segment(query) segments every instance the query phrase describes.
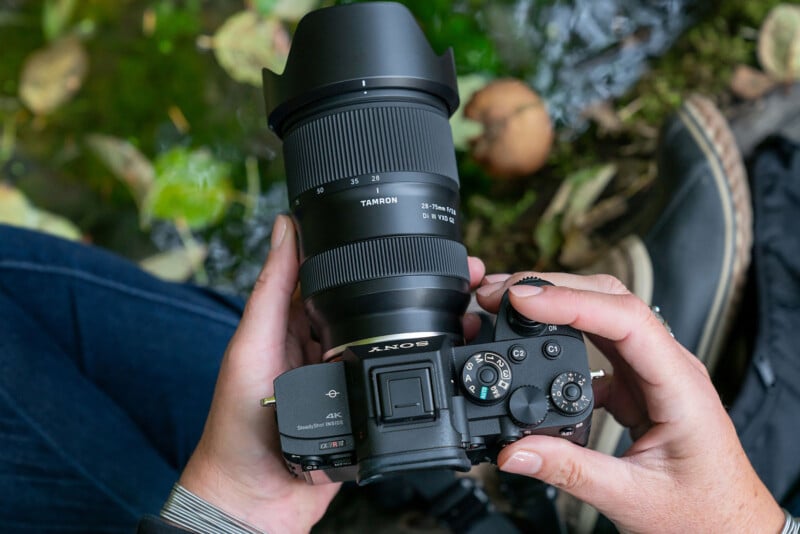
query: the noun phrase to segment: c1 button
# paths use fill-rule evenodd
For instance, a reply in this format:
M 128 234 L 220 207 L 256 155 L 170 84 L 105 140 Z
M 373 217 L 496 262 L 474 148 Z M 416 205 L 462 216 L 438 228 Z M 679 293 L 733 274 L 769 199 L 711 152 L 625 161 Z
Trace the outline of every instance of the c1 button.
M 520 363 L 527 358 L 527 350 L 521 345 L 516 344 L 511 346 L 508 350 L 508 355 L 510 359 L 516 363 Z
M 543 355 L 549 359 L 555 359 L 559 357 L 561 353 L 561 347 L 556 341 L 550 340 L 543 345 L 542 349 Z

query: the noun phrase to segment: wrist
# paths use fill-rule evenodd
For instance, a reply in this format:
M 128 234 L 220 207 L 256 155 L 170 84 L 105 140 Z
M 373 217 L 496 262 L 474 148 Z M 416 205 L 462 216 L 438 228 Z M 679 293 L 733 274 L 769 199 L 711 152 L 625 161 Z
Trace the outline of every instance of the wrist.
M 266 532 L 298 533 L 309 532 L 314 523 L 318 521 L 327 506 L 328 498 L 324 506 L 316 507 L 314 498 L 300 498 L 296 491 L 298 484 L 305 489 L 305 483 L 290 479 L 287 471 L 275 472 L 262 464 L 248 472 L 265 473 L 266 477 L 253 479 L 243 472 L 231 474 L 209 458 L 199 445 L 178 481 L 181 486 L 211 505 L 250 526 Z

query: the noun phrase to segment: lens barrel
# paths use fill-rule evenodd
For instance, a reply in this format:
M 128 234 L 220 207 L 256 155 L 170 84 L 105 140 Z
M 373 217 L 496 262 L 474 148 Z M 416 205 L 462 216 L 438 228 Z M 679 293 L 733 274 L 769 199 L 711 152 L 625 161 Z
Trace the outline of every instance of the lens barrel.
M 452 51 L 435 56 L 411 13 L 400 4 L 378 2 L 327 8 L 310 13 L 298 24 L 284 74 L 278 75 L 264 69 L 264 88 L 270 126 L 282 139 L 291 208 L 299 228 L 303 261 L 300 272 L 301 288 L 312 325 L 328 358 L 336 355 L 349 345 L 446 333 L 459 343 L 463 337 L 460 319 L 469 301 L 469 277 L 466 248 L 460 242 L 459 183 L 449 119 L 459 104 Z

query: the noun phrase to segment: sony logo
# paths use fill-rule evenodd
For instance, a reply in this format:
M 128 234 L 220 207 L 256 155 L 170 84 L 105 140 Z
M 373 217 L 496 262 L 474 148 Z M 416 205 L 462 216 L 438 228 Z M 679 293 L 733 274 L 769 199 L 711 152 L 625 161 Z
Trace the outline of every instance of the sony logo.
M 420 341 L 407 342 L 383 345 L 384 346 L 372 346 L 368 352 L 371 353 L 403 349 L 409 349 L 414 348 L 427 347 L 430 343 L 426 340 L 418 340 Z

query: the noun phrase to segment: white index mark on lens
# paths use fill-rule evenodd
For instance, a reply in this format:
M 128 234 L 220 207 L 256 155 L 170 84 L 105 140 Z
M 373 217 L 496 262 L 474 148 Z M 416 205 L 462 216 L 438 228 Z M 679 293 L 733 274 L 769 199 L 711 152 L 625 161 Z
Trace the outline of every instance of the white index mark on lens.
M 362 87 L 366 87 L 366 81 L 362 79 L 361 82 Z M 363 94 L 367 94 L 367 93 L 366 89 L 363 93 Z

